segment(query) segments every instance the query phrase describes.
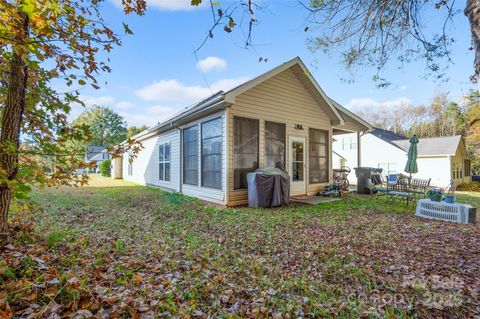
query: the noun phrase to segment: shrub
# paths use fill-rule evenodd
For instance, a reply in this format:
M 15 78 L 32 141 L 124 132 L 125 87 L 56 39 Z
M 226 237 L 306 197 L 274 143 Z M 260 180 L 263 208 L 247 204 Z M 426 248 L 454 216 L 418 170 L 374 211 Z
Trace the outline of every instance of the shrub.
M 456 190 L 461 191 L 467 191 L 480 192 L 480 183 L 474 182 L 470 182 L 472 183 L 467 183 L 461 184 L 457 186 Z
M 100 165 L 100 174 L 105 177 L 110 177 L 111 173 L 111 160 L 109 159 L 105 159 L 107 160 L 102 161 Z

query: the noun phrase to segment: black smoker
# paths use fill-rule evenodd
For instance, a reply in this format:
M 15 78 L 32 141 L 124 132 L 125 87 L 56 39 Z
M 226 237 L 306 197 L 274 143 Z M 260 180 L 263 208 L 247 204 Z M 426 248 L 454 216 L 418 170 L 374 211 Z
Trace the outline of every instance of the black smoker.
M 360 194 L 370 194 L 371 184 L 372 186 L 371 178 L 372 174 L 379 174 L 383 173 L 381 168 L 363 167 L 357 167 L 353 169 L 355 169 L 355 173 L 357 178 L 357 193 Z

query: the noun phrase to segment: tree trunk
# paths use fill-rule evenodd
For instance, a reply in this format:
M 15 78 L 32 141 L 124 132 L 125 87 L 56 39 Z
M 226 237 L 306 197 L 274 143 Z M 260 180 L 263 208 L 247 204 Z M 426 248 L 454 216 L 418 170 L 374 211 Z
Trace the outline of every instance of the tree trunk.
M 477 82 L 480 76 L 480 0 L 467 0 L 467 4 L 464 13 L 469 19 L 472 36 L 472 40 L 473 48 L 475 56 L 474 63 L 474 68 L 475 72 L 471 79 L 472 81 Z
M 20 142 L 20 133 L 26 101 L 25 99 L 28 75 L 28 67 L 26 63 L 27 54 L 22 45 L 27 38 L 28 32 L 28 18 L 25 16 L 20 27 L 23 32 L 12 46 L 12 55 L 9 64 L 9 72 L 7 82 L 7 93 L 1 121 L 0 142 L 0 169 L 3 171 L 4 177 L 0 184 L 0 235 L 6 236 L 8 232 L 8 214 L 12 197 L 12 191 L 11 182 L 15 180 L 18 170 L 18 150 Z

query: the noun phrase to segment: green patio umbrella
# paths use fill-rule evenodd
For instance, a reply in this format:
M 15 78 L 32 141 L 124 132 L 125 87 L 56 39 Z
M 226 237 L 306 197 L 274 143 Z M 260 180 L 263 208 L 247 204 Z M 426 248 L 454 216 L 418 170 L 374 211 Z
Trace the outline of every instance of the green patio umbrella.
M 406 165 L 404 171 L 410 174 L 410 178 L 409 183 L 410 184 L 411 177 L 412 173 L 416 173 L 418 172 L 418 168 L 416 160 L 417 160 L 417 145 L 419 141 L 419 140 L 416 135 L 414 135 L 410 138 L 409 143 L 410 141 L 410 146 L 408 152 L 408 157 Z

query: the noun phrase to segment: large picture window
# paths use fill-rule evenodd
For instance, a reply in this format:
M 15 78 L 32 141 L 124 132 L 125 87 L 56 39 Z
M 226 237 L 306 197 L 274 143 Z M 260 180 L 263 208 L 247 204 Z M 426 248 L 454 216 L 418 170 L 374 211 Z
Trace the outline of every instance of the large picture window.
M 198 185 L 198 125 L 189 127 L 183 130 L 183 180 L 184 184 L 194 185 Z
M 328 132 L 323 130 L 309 128 L 309 183 L 313 184 L 318 183 L 324 183 L 328 182 L 329 171 L 328 158 Z
M 166 144 L 159 145 L 159 180 L 164 181 L 170 181 L 170 143 L 164 143 Z
M 217 118 L 212 120 L 202 123 L 201 133 L 202 139 L 202 186 L 221 189 L 222 183 L 221 184 L 222 159 L 221 161 L 222 153 L 222 118 Z
M 247 173 L 252 172 L 258 168 L 259 148 L 259 121 L 255 119 L 251 119 L 238 117 L 234 117 L 234 189 L 243 189 L 247 188 L 247 181 L 246 179 Z
M 265 167 L 274 167 L 277 162 L 281 162 L 285 167 L 285 151 L 286 125 L 281 123 L 270 122 L 266 121 L 265 124 L 265 158 L 264 156 L 265 163 Z

